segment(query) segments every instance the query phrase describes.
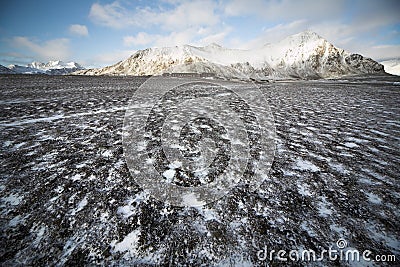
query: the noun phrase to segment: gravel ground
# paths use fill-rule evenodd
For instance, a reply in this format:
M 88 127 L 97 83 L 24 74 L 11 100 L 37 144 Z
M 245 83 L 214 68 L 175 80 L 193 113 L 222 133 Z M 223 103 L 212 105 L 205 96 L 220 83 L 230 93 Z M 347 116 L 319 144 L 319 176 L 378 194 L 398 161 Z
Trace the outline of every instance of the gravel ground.
M 123 155 L 122 140 L 122 127 L 126 108 L 132 95 L 147 78 L 129 77 L 101 77 L 2 75 L 0 79 L 0 166 L 1 228 L 0 261 L 2 265 L 142 265 L 249 266 L 286 264 L 331 266 L 398 265 L 400 258 L 400 189 L 399 185 L 400 155 L 400 79 L 393 76 L 379 76 L 341 80 L 282 82 L 261 85 L 261 90 L 268 101 L 275 119 L 276 133 L 276 153 L 268 178 L 255 193 L 243 185 L 236 187 L 224 198 L 202 207 L 174 207 L 156 200 L 139 188 L 130 174 Z M 352 249 L 371 251 L 371 258 L 380 255 L 395 255 L 397 262 L 347 262 L 339 259 L 332 261 L 325 258 L 318 262 L 301 261 L 286 263 L 278 259 L 261 259 L 259 250 L 314 250 L 318 255 L 322 250 L 337 246 L 338 239 L 346 240 L 344 251 Z

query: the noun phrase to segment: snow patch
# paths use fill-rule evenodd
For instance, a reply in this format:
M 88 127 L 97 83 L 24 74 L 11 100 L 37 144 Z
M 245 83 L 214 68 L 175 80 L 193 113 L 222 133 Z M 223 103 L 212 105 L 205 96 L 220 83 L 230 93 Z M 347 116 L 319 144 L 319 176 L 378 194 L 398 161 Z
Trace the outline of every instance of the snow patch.
M 2 202 L 8 204 L 9 204 L 13 206 L 19 205 L 21 202 L 23 198 L 23 196 L 20 196 L 16 194 L 10 194 L 9 196 L 5 197 L 2 198 Z
M 298 158 L 295 164 L 295 169 L 297 169 L 303 171 L 307 171 L 316 172 L 320 170 L 318 167 L 311 162 L 307 160 L 299 159 Z
M 373 193 L 369 192 L 364 192 L 367 196 L 368 197 L 368 201 L 370 201 L 372 203 L 376 204 L 380 204 L 382 203 L 382 199 L 377 195 Z
M 163 176 L 167 179 L 167 182 L 172 182 L 172 180 L 176 172 L 174 169 L 169 169 L 163 172 Z
M 188 193 L 190 194 L 183 195 L 182 200 L 184 205 L 189 206 L 193 206 L 191 207 L 198 206 L 202 206 L 206 204 L 205 202 L 201 201 L 199 201 L 197 196 L 193 193 Z
M 129 254 L 132 255 L 136 254 L 138 246 L 139 239 L 141 234 L 140 229 L 135 229 L 135 230 L 128 234 L 122 241 L 118 243 L 112 242 L 111 245 L 114 249 L 115 252 L 123 252 L 128 251 Z
M 351 142 L 347 142 L 343 144 L 345 145 L 344 146 L 348 147 L 349 148 L 353 148 L 360 147 L 355 143 Z
M 73 210 L 72 215 L 74 215 L 83 209 L 88 203 L 87 196 L 85 196 L 78 204 L 77 208 Z

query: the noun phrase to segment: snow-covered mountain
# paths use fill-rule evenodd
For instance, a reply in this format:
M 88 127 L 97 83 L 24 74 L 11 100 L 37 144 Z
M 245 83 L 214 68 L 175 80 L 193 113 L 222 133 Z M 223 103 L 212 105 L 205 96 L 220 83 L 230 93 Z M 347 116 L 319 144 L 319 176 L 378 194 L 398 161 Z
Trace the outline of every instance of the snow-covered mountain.
M 387 73 L 400 76 L 400 59 L 393 59 L 389 60 L 381 61 L 380 64 L 384 65 L 385 72 L 387 72 Z
M 69 73 L 84 69 L 82 66 L 75 62 L 52 61 L 45 63 L 37 62 L 33 62 L 25 66 L 15 65 L 11 65 L 7 67 L 16 73 L 25 74 L 43 74 L 58 75 L 69 74 Z
M 336 47 L 314 32 L 306 31 L 286 38 L 276 44 L 268 44 L 260 48 L 252 50 L 244 50 L 224 48 L 216 44 L 212 44 L 204 47 L 198 47 L 187 45 L 162 48 L 150 48 L 138 51 L 127 59 L 110 66 L 98 69 L 92 69 L 75 72 L 74 74 L 87 75 L 157 75 L 167 72 L 201 72 L 214 73 L 218 76 L 230 78 L 234 77 L 243 78 L 286 78 L 290 77 L 299 78 L 327 78 L 366 73 L 384 73 L 383 66 L 375 61 L 357 54 L 352 54 L 342 49 Z

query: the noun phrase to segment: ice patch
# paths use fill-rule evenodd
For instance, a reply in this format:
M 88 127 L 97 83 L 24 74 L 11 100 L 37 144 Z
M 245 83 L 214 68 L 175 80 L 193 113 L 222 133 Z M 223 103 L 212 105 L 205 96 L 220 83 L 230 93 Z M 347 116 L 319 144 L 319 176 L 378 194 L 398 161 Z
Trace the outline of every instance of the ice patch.
M 136 253 L 139 240 L 141 234 L 139 229 L 135 229 L 135 230 L 128 234 L 122 241 L 118 243 L 112 242 L 111 245 L 112 246 L 114 247 L 114 251 L 117 252 L 123 252 L 128 251 L 130 255 L 132 255 Z
M 312 237 L 316 236 L 315 230 L 314 232 L 311 228 L 310 228 L 308 224 L 309 224 L 308 222 L 304 221 L 301 224 L 301 228 L 308 233 L 308 235 Z
M 152 164 L 156 161 L 152 158 L 148 158 L 145 160 L 146 164 L 150 165 L 154 165 Z
M 382 203 L 382 199 L 377 195 L 370 192 L 364 192 L 367 196 L 369 201 L 372 203 L 376 204 L 380 204 Z
M 343 164 L 338 163 L 334 163 L 330 162 L 329 164 L 331 168 L 343 174 L 348 174 L 348 172 L 344 166 Z
M 124 205 L 126 206 L 122 206 L 118 208 L 118 214 L 122 214 L 124 218 L 128 218 L 134 214 L 135 213 L 132 206 L 130 205 Z
M 318 211 L 320 216 L 323 217 L 329 217 L 327 216 L 332 215 L 333 211 L 329 208 L 330 203 L 327 201 L 325 197 L 320 198 L 323 199 L 319 202 Z
M 24 221 L 21 217 L 22 216 L 18 215 L 13 218 L 13 219 L 9 221 L 8 226 L 10 227 L 14 227 L 20 223 Z
M 346 142 L 345 144 L 344 142 L 344 146 L 349 147 L 347 148 L 352 148 L 359 147 L 356 143 L 350 142 Z
M 203 206 L 204 207 L 200 206 L 195 208 L 204 216 L 204 220 L 207 221 L 214 220 L 218 220 L 217 215 L 213 209 L 210 209 Z
M 178 161 L 173 161 L 175 162 L 170 163 L 168 167 L 171 169 L 181 168 L 180 167 L 182 166 L 182 162 Z
M 106 158 L 108 158 L 112 156 L 113 155 L 111 150 L 107 150 L 103 152 L 102 151 L 101 155 Z
M 381 152 L 380 151 L 374 147 L 370 146 L 367 148 L 373 152 L 377 153 Z
M 72 255 L 71 254 L 75 249 L 78 245 L 77 241 L 72 238 L 69 238 L 64 245 L 63 249 L 63 253 L 60 257 L 60 259 L 58 263 L 59 265 L 57 266 L 61 266 L 64 265 L 67 260 L 68 256 Z
M 147 143 L 143 141 L 144 142 L 139 142 L 137 145 L 137 151 L 141 152 L 146 150 L 147 146 Z
M 46 230 L 46 227 L 45 226 L 41 226 L 37 232 L 36 235 L 37 233 L 35 241 L 33 243 L 37 245 L 39 244 L 42 239 L 44 234 Z
M 297 182 L 298 191 L 301 195 L 306 196 L 311 196 L 312 194 L 309 190 L 308 185 L 299 182 L 298 184 Z
M 22 120 L 11 122 L 0 121 L 0 126 L 19 126 L 27 124 L 32 124 L 42 122 L 51 122 L 56 120 L 72 118 L 81 118 L 84 116 L 88 116 L 97 114 L 110 113 L 126 110 L 125 106 L 121 107 L 116 107 L 109 109 L 101 109 L 88 112 L 76 113 L 69 115 L 58 114 L 54 116 L 47 117 Z
M 370 185 L 374 185 L 377 183 L 372 181 L 372 180 L 365 178 L 361 178 L 360 177 L 359 182 L 362 183 Z
M 347 232 L 346 228 L 343 227 L 336 224 L 332 224 L 331 226 L 330 224 L 330 228 L 331 230 L 336 232 L 340 234 L 340 236 L 341 236 L 346 233 L 347 233 Z
M 88 202 L 87 200 L 87 196 L 85 196 L 78 204 L 78 205 L 73 211 L 72 209 L 71 215 L 74 215 L 80 211 L 86 206 Z
M 176 172 L 174 169 L 169 169 L 163 172 L 163 176 L 167 179 L 167 182 L 172 182 L 172 180 Z
M 194 175 L 197 179 L 198 177 L 202 183 L 203 183 L 207 182 L 204 180 L 207 176 L 209 172 L 208 171 L 207 169 L 203 169 L 201 170 L 195 170 Z
M 201 201 L 198 200 L 196 195 L 194 193 L 190 193 L 188 194 L 187 194 L 182 197 L 183 203 L 184 205 L 189 206 L 202 206 L 206 204 L 205 202 Z
M 149 196 L 144 190 L 136 195 L 134 199 L 131 198 L 124 202 L 128 203 L 124 206 L 120 206 L 118 209 L 117 213 L 122 215 L 125 219 L 135 214 L 136 207 L 143 201 L 149 197 Z M 133 205 L 131 204 L 136 203 Z
M 387 245 L 392 248 L 396 250 L 398 250 L 399 246 L 399 241 L 397 237 L 389 233 L 384 231 L 381 227 L 375 224 L 368 224 L 366 228 L 367 229 L 369 233 L 368 233 L 374 240 L 382 243 Z
M 372 129 L 370 131 L 373 133 L 383 136 L 387 137 L 390 136 L 390 135 L 384 132 Z
M 311 162 L 307 160 L 297 159 L 295 166 L 295 170 L 296 169 L 303 171 L 307 171 L 307 170 L 312 172 L 316 172 L 320 170 L 318 167 Z
M 24 142 L 14 145 L 14 149 L 16 150 L 25 145 L 26 143 L 27 142 Z
M 75 175 L 71 177 L 72 181 L 76 181 L 81 179 L 82 175 L 80 174 L 75 174 Z
M 361 139 L 350 136 L 351 137 L 346 138 L 347 141 L 358 143 L 366 143 L 370 141 L 362 139 Z
M 6 141 L 4 142 L 3 143 L 3 147 L 7 147 L 11 145 L 13 142 L 14 141 Z
M 283 174 L 286 176 L 294 176 L 297 174 L 295 172 L 285 169 L 283 169 Z
M 2 202 L 3 202 L 7 204 L 9 204 L 13 206 L 19 205 L 23 198 L 23 196 L 20 196 L 16 194 L 10 194 L 9 196 L 5 197 L 2 198 Z
M 79 169 L 84 167 L 88 164 L 84 163 L 80 163 L 82 164 L 78 164 L 77 163 L 76 168 Z

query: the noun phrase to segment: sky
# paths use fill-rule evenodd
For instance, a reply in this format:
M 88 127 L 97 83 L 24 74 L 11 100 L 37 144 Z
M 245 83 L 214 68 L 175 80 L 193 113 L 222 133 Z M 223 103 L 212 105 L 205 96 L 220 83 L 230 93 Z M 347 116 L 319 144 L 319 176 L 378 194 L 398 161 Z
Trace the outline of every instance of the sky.
M 353 53 L 358 53 L 376 60 L 400 58 L 400 1 L 396 0 L 302 0 L 195 0 L 191 1 L 171 0 L 150 1 L 106 0 L 92 1 L 22 0 L 2 1 L 0 13 L 0 64 L 7 66 L 11 64 L 25 65 L 33 61 L 45 62 L 52 60 L 75 61 L 86 67 L 103 67 L 125 59 L 138 50 L 150 47 L 161 47 L 188 44 L 198 46 L 203 46 L 214 43 L 230 48 L 250 49 L 281 40 L 290 35 L 307 30 L 314 31 L 336 46 Z

